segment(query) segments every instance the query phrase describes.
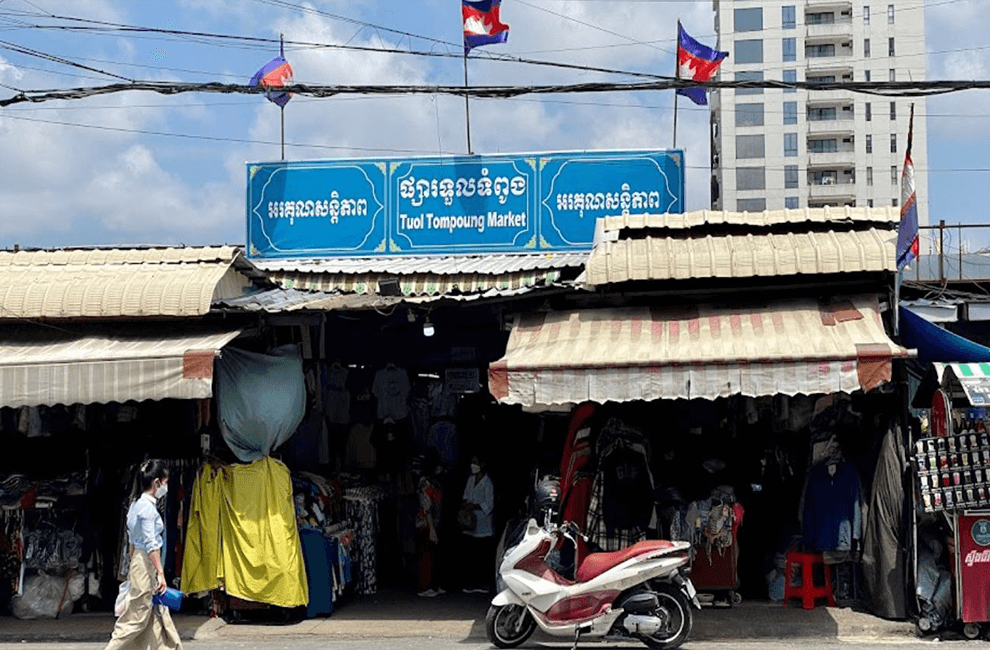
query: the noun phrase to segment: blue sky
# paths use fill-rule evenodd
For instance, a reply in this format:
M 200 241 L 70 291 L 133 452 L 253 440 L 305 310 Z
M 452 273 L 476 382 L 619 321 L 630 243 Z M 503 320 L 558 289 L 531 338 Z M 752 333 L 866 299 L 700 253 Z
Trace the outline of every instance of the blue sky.
M 279 109 L 258 96 L 202 94 L 167 96 L 134 92 L 0 109 L 0 247 L 142 243 L 244 243 L 245 162 L 279 159 Z M 130 79 L 142 80 L 243 83 L 277 52 L 277 46 L 208 39 L 99 31 L 71 32 L 35 29 L 31 25 L 59 22 L 38 17 L 46 13 L 129 25 L 276 39 L 281 31 L 291 41 L 454 52 L 461 37 L 458 0 L 0 0 L 0 98 L 14 94 L 12 90 L 85 86 L 115 82 L 111 77 L 11 51 L 10 44 L 45 52 Z M 701 41 L 715 44 L 710 0 L 503 0 L 503 20 L 512 26 L 508 43 L 487 49 L 523 57 L 637 71 L 672 73 L 676 19 Z M 663 148 L 671 145 L 672 92 L 664 91 L 472 101 L 472 144 L 476 153 L 627 148 Z M 465 153 L 464 102 L 451 96 L 295 98 L 285 108 L 287 159 L 452 154 Z M 990 95 L 983 90 L 928 99 L 929 167 L 931 221 L 990 223 L 984 186 L 990 173 L 951 170 L 989 168 Z M 990 21 L 979 0 L 926 0 L 902 0 L 902 11 L 925 11 L 928 79 L 986 79 L 990 68 Z M 298 83 L 459 84 L 464 80 L 460 60 L 287 46 Z M 688 210 L 708 207 L 708 110 L 681 101 L 677 143 L 688 152 Z M 477 60 L 471 62 L 471 82 L 520 84 L 623 80 L 600 74 Z M 452 44 L 406 37 L 360 24 L 371 23 Z

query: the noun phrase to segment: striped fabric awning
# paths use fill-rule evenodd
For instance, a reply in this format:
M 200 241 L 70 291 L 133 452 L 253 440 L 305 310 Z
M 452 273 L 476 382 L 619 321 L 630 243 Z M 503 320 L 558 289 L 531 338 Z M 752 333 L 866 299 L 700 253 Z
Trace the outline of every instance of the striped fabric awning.
M 950 390 L 950 394 L 956 394 L 954 383 L 958 383 L 970 404 L 976 407 L 985 407 L 990 405 L 990 358 L 987 362 L 973 363 L 933 363 L 940 385 Z
M 505 274 L 462 274 L 442 275 L 430 273 L 420 273 L 397 276 L 381 273 L 352 274 L 346 273 L 323 274 L 286 271 L 271 271 L 269 275 L 277 283 L 287 289 L 364 294 L 378 294 L 379 282 L 386 279 L 396 279 L 402 296 L 428 296 L 478 293 L 492 289 L 507 290 L 554 285 L 561 277 L 561 271 L 557 269 L 537 269 Z
M 595 402 L 726 397 L 735 394 L 752 396 L 866 391 L 891 379 L 891 359 L 910 356 L 909 351 L 889 340 L 883 328 L 876 296 L 853 296 L 825 302 L 802 299 L 755 305 L 617 308 L 527 314 L 518 318 L 510 335 L 505 356 L 489 368 L 489 390 L 500 402 L 535 407 Z
M 0 406 L 14 407 L 65 404 L 84 404 L 149 400 L 206 398 L 212 395 L 213 362 L 220 349 L 239 334 L 239 330 L 203 331 L 184 331 L 178 327 L 160 331 L 114 332 L 89 329 L 74 333 L 63 329 L 5 331 L 0 338 Z

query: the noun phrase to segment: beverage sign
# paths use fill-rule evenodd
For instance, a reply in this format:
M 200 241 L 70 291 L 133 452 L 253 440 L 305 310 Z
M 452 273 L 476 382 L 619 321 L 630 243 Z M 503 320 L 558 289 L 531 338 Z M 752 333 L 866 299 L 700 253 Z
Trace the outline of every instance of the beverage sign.
M 982 622 L 990 620 L 990 547 L 990 521 L 987 517 L 987 512 L 980 515 L 958 515 L 958 551 L 961 595 L 959 599 L 963 622 Z
M 472 253 L 580 251 L 591 250 L 596 218 L 624 214 L 683 213 L 685 185 L 682 150 L 495 155 L 374 160 L 362 159 L 248 164 L 247 171 L 247 237 L 249 256 L 263 258 L 468 254 Z

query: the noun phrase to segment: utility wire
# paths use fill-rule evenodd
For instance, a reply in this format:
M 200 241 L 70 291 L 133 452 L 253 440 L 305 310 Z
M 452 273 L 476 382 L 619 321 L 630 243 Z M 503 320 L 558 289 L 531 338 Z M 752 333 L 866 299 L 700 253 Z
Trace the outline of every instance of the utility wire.
M 830 91 L 841 90 L 887 97 L 922 97 L 976 89 L 990 89 L 990 80 L 970 81 L 868 82 L 784 82 L 772 80 L 718 81 L 699 82 L 691 80 L 667 79 L 657 81 L 624 83 L 592 83 L 516 86 L 386 85 L 328 85 L 296 84 L 286 87 L 287 91 L 301 95 L 315 97 L 331 97 L 341 95 L 384 95 L 442 94 L 480 98 L 507 98 L 533 94 L 560 94 L 673 90 L 694 87 L 721 89 L 795 88 L 816 91 Z M 148 91 L 166 95 L 173 95 L 191 92 L 261 94 L 266 92 L 266 88 L 239 84 L 136 81 L 132 83 L 50 90 L 30 90 L 0 101 L 0 107 L 29 102 L 36 103 L 54 100 L 71 100 L 128 91 Z

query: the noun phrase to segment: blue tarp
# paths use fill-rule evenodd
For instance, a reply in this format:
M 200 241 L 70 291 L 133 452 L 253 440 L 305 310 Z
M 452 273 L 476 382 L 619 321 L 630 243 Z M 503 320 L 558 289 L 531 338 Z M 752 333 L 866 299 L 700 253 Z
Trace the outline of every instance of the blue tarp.
M 306 393 L 301 354 L 297 344 L 279 347 L 267 355 L 227 347 L 216 364 L 216 392 L 220 429 L 224 439 L 240 461 L 250 463 L 262 458 L 290 438 L 305 415 Z
M 990 348 L 976 343 L 942 328 L 901 306 L 899 310 L 900 316 L 900 337 L 902 345 L 910 349 L 917 349 L 919 360 L 925 363 L 934 362 L 981 362 L 990 360 Z

